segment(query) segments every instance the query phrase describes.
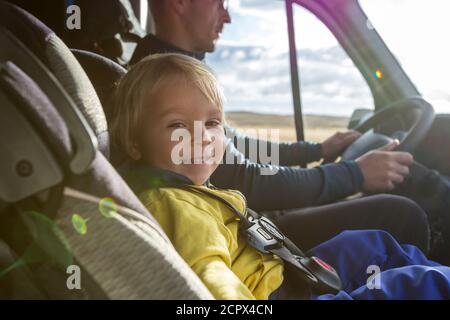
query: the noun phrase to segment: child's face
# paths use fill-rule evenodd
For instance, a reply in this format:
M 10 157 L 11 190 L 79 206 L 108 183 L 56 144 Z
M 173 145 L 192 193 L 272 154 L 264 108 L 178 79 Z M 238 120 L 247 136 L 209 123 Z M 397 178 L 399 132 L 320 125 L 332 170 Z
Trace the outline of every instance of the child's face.
M 225 147 L 224 140 L 223 116 L 221 110 L 209 101 L 198 88 L 184 81 L 172 81 L 155 95 L 157 97 L 149 101 L 143 116 L 143 125 L 141 129 L 142 136 L 134 158 L 143 159 L 152 165 L 162 169 L 166 169 L 183 175 L 189 178 L 197 185 L 203 184 L 215 170 L 223 157 Z M 178 136 L 173 135 L 177 129 Z M 183 138 L 179 138 L 180 134 Z

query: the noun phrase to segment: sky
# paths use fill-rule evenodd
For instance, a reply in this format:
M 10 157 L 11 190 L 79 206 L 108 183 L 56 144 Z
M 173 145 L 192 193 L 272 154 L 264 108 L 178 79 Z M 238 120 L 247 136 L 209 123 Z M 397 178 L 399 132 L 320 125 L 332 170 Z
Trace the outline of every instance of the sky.
M 216 73 L 224 88 L 227 99 L 225 111 L 246 111 L 281 114 L 293 114 L 288 53 L 288 41 L 284 1 L 275 0 L 229 0 L 232 24 L 226 26 L 214 54 L 208 54 L 206 60 Z M 361 5 L 368 16 L 372 25 L 376 28 L 421 93 L 430 101 L 438 112 L 450 113 L 450 82 L 446 78 L 450 73 L 450 48 L 446 35 L 450 30 L 450 20 L 446 16 L 450 11 L 450 0 L 360 0 Z M 331 33 L 315 17 L 300 6 L 294 6 L 294 19 L 298 54 L 304 113 L 350 116 L 355 108 L 373 108 L 373 100 L 368 87 L 361 75 Z

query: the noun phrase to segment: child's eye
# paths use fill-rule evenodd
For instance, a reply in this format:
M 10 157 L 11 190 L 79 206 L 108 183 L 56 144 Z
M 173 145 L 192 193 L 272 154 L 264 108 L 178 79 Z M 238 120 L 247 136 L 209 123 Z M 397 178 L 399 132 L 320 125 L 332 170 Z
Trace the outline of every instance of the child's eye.
M 181 128 L 185 128 L 185 127 L 184 123 L 180 122 L 176 122 L 171 124 L 167 127 L 176 129 Z
M 213 127 L 221 125 L 221 121 L 217 120 L 210 120 L 208 121 L 204 124 L 208 127 Z

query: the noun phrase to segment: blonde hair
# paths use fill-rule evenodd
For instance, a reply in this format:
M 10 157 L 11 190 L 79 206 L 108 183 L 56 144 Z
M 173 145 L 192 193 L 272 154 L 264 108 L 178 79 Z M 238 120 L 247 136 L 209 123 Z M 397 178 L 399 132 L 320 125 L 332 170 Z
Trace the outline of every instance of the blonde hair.
M 171 81 L 180 79 L 185 80 L 197 87 L 211 103 L 218 107 L 223 113 L 223 94 L 216 78 L 208 67 L 203 63 L 191 57 L 185 55 L 169 53 L 171 54 L 156 54 L 148 56 L 132 67 L 129 71 L 121 80 L 116 90 L 113 109 L 112 110 L 110 120 L 110 129 L 112 144 L 128 155 L 130 156 L 138 138 L 138 134 L 140 119 L 144 109 L 151 107 L 151 103 L 145 101 L 145 98 L 151 97 L 157 95 L 164 85 L 168 85 Z

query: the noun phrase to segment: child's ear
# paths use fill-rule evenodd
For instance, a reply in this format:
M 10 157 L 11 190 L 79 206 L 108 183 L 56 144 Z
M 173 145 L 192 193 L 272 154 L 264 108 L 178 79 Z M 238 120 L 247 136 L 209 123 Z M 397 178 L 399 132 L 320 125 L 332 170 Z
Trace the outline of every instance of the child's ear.
M 130 154 L 129 154 L 132 159 L 136 161 L 141 160 L 142 156 L 142 155 L 138 148 L 137 149 L 137 145 L 134 145 L 131 149 Z

